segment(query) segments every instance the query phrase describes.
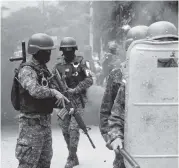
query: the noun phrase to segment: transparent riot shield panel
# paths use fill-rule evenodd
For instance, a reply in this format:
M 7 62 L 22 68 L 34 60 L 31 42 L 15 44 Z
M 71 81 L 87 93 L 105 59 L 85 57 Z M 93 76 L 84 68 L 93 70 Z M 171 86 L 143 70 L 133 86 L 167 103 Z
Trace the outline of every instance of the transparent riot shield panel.
M 125 129 L 125 148 L 136 160 L 142 168 L 178 168 L 178 94 L 178 41 L 163 42 L 145 41 L 137 41 L 131 45 L 127 54 L 127 66 L 128 70 L 127 74 L 126 97 Z M 126 162 L 126 168 L 132 168 L 127 163 Z

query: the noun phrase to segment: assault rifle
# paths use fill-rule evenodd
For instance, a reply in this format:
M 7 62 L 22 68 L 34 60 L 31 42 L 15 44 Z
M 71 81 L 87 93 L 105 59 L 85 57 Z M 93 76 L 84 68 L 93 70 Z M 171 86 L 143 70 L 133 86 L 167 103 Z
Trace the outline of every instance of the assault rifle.
M 62 89 L 64 91 L 62 91 L 64 95 L 65 96 L 71 101 L 61 110 L 57 116 L 63 120 L 64 120 L 64 118 L 68 115 L 70 111 L 74 110 L 74 112 L 72 114 L 74 117 L 79 126 L 87 136 L 87 137 L 89 140 L 93 148 L 96 148 L 93 142 L 88 133 L 87 127 L 86 126 L 83 120 L 78 112 L 76 112 L 76 108 L 77 106 L 74 96 L 68 92 L 68 87 L 64 78 L 63 79 L 56 68 L 55 73 L 54 77 L 55 77 L 58 84 Z

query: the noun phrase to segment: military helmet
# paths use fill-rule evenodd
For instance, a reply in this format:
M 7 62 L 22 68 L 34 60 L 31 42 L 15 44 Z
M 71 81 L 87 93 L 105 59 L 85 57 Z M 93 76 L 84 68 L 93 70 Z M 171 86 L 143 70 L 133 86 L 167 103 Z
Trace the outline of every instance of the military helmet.
M 76 50 L 78 50 L 77 43 L 76 45 L 76 40 L 72 37 L 64 37 L 61 41 L 60 46 L 59 50 L 60 49 L 61 52 L 63 49 L 64 48 L 71 47 L 75 49 Z
M 166 21 L 160 21 L 156 22 L 150 25 L 147 32 L 147 37 L 163 36 L 164 35 L 177 35 L 177 29 L 174 24 L 171 23 Z
M 138 26 L 133 27 L 128 31 L 127 35 L 127 39 L 133 38 L 131 39 L 135 40 L 141 39 L 145 38 L 147 33 L 148 27 L 144 25 L 140 25 Z
M 126 52 L 128 48 L 133 41 L 146 38 L 147 34 L 148 27 L 144 25 L 139 25 L 134 27 L 133 27 L 128 31 L 125 43 L 125 46 Z
M 52 39 L 49 35 L 42 33 L 39 33 L 32 35 L 29 40 L 28 43 L 28 53 L 32 55 L 35 54 L 40 50 L 51 50 L 55 49 L 53 40 Z

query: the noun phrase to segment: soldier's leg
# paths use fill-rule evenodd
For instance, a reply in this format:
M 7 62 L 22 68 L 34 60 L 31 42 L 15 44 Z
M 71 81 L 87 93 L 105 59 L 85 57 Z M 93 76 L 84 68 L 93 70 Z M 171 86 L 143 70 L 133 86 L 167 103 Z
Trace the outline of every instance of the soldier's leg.
M 19 161 L 19 165 L 18 168 L 28 168 L 37 167 L 41 153 L 42 147 L 44 142 L 43 135 L 43 130 L 39 123 L 38 119 L 35 119 L 21 118 L 19 122 L 19 138 L 18 136 L 15 152 L 16 157 Z
M 69 153 L 66 164 L 65 163 L 65 168 L 68 168 L 69 167 L 70 157 L 70 134 L 69 130 L 70 124 L 71 116 L 66 116 L 66 118 L 62 121 L 61 119 L 59 126 L 60 124 L 61 130 L 62 128 L 62 133 L 66 142 Z
M 123 156 L 117 153 L 115 153 L 115 159 L 113 163 L 113 168 L 125 168 L 123 157 Z
M 69 128 L 70 124 L 71 116 L 66 116 L 66 117 L 63 121 L 61 120 L 59 124 L 62 130 L 62 133 L 64 137 L 64 139 L 67 145 L 67 147 L 69 150 L 70 138 Z
M 45 131 L 44 142 L 42 150 L 39 161 L 37 168 L 50 168 L 52 156 L 53 156 L 52 141 L 52 135 L 51 126 L 49 126 L 45 128 L 44 133 Z
M 74 152 L 76 148 L 76 152 L 77 150 L 77 149 L 79 141 L 80 136 L 79 127 L 74 117 L 72 116 L 70 124 L 70 147 L 74 148 Z M 82 108 L 78 108 L 77 110 L 77 114 L 78 112 L 83 119 L 84 113 L 84 109 Z
M 97 81 L 98 85 L 102 85 L 104 81 L 105 77 L 105 76 L 104 72 L 102 72 L 99 77 L 98 79 L 98 83 Z
M 79 127 L 74 117 L 72 115 L 70 125 L 70 146 L 69 155 L 69 159 L 65 167 L 66 168 L 72 168 L 77 165 L 79 165 L 79 163 L 78 158 L 76 152 L 77 154 L 77 149 L 79 141 L 80 134 L 79 131 Z M 78 108 L 77 110 L 78 114 L 79 112 L 82 118 L 83 116 L 84 110 L 82 108 Z

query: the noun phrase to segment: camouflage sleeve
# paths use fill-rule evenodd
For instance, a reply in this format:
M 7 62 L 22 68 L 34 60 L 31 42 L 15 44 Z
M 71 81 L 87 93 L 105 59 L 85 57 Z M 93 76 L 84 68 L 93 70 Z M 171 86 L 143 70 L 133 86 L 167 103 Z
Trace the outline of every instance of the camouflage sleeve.
M 93 84 L 93 80 L 91 70 L 87 67 L 84 65 L 82 67 L 82 71 L 84 72 L 85 76 L 84 80 L 80 82 L 79 83 L 76 87 L 76 93 L 78 93 L 82 92 L 82 91 L 87 89 L 88 88 Z
M 35 98 L 40 99 L 51 97 L 53 97 L 53 93 L 52 93 L 50 88 L 49 87 L 41 86 L 38 81 L 37 79 L 37 75 L 35 71 L 30 67 L 29 66 L 25 66 L 21 69 L 20 70 L 18 76 L 19 81 L 22 87 L 29 92 L 30 95 Z
M 100 131 L 103 137 L 108 133 L 109 129 L 108 124 L 108 120 L 111 114 L 111 110 L 117 93 L 118 89 L 120 85 L 121 77 L 122 79 L 122 74 L 120 70 L 121 69 L 116 69 L 111 72 L 108 78 L 106 88 L 104 93 L 100 110 Z M 106 141 L 108 140 L 104 138 Z
M 119 138 L 123 139 L 124 129 L 124 113 L 125 109 L 124 111 L 125 103 L 125 88 L 124 84 L 122 84 L 119 89 L 111 111 L 111 114 L 108 120 L 109 130 L 108 135 L 110 136 L 108 137 L 111 142 L 118 137 L 121 137 Z
M 55 78 L 56 72 L 56 65 L 55 65 L 52 70 L 52 75 L 54 75 L 54 76 L 51 81 L 51 88 L 55 89 L 61 92 L 63 92 L 63 91 L 60 87 L 59 85 L 58 87 L 58 83 L 56 77 Z

